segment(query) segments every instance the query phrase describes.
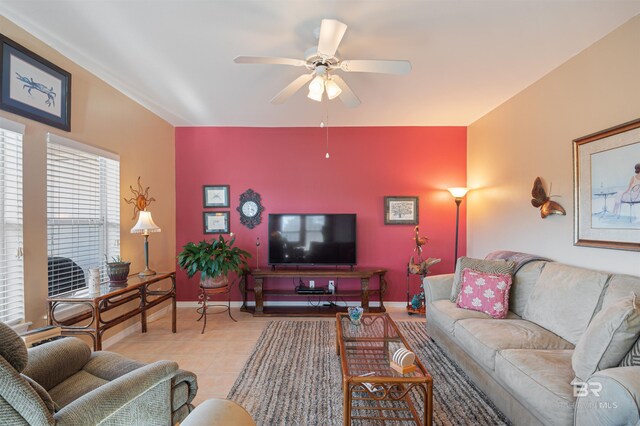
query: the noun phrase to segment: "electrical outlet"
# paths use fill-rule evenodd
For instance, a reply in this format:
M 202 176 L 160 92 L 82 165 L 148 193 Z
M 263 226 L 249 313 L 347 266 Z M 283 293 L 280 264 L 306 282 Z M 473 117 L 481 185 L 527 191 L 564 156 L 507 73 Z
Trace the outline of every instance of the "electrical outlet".
M 315 282 L 314 280 L 310 280 L 309 283 L 309 287 L 311 288 L 315 288 Z
M 328 289 L 331 294 L 333 294 L 335 291 L 335 285 L 334 280 L 329 280 L 328 283 Z

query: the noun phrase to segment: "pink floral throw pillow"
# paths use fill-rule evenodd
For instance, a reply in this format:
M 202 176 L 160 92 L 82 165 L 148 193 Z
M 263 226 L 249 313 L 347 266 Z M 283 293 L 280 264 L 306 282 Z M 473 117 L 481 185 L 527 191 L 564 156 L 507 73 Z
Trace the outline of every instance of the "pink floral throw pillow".
M 494 274 L 479 272 L 465 267 L 462 274 L 462 283 L 461 290 L 456 303 L 458 307 L 487 313 L 494 318 L 505 318 L 508 312 L 509 290 L 512 284 L 512 277 L 508 274 Z

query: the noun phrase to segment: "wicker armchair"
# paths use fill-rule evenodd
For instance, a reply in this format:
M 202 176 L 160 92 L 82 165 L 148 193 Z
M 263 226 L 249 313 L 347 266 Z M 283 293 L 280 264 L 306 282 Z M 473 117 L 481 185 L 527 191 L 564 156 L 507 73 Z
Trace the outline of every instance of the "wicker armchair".
M 107 351 L 92 352 L 83 341 L 71 337 L 58 340 L 27 350 L 19 336 L 7 325 L 0 323 L 0 425 L 123 425 L 127 424 L 146 425 L 168 425 L 182 420 L 194 407 L 190 404 L 197 390 L 194 374 L 179 370 L 176 362 L 160 361 L 150 364 L 143 364 Z

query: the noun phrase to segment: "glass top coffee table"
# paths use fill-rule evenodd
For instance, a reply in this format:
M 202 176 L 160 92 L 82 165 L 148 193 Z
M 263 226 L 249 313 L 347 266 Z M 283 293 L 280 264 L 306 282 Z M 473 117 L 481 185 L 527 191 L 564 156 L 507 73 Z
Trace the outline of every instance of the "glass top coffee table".
M 336 349 L 341 358 L 341 366 L 343 382 L 343 415 L 344 425 L 371 423 L 401 425 L 405 424 L 432 425 L 432 378 L 418 358 L 415 359 L 416 370 L 405 375 L 391 368 L 390 361 L 396 351 L 403 348 L 413 352 L 396 325 L 387 313 L 364 313 L 359 324 L 353 324 L 346 313 L 337 313 L 336 318 L 336 328 L 337 334 Z

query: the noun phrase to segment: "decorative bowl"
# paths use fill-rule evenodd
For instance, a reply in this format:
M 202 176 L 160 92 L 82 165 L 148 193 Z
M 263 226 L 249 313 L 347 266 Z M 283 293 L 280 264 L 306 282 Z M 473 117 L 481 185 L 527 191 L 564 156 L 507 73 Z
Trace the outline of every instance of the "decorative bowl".
M 348 307 L 348 312 L 349 318 L 352 323 L 357 325 L 361 323 L 360 322 L 364 310 L 362 307 L 358 306 L 356 307 Z

